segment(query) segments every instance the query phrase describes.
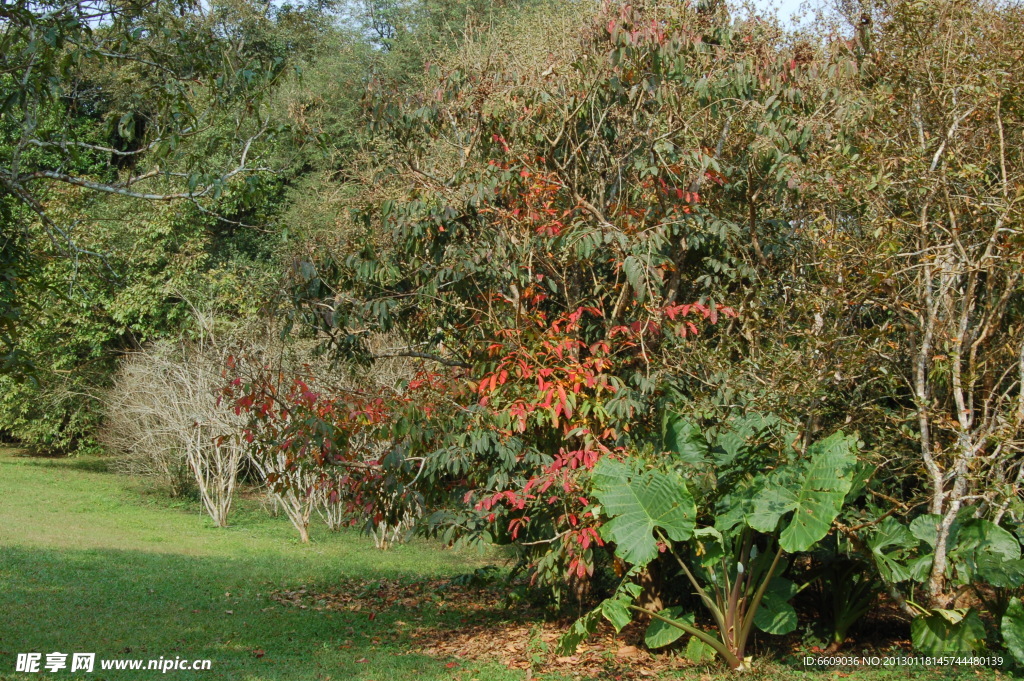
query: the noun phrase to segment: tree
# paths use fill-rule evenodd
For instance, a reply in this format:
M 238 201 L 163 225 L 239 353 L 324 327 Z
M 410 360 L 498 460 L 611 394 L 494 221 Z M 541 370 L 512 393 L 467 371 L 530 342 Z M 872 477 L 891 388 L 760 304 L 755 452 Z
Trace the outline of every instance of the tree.
M 767 257 L 757 244 L 769 202 L 794 197 L 801 168 L 817 150 L 815 135 L 838 104 L 814 65 L 771 47 L 779 34 L 759 20 L 731 26 L 726 17 L 668 4 L 645 9 L 619 8 L 582 21 L 571 10 L 539 9 L 434 65 L 425 88 L 407 96 L 387 82 L 374 84 L 372 106 L 378 176 L 359 231 L 337 252 L 296 263 L 291 290 L 303 318 L 343 354 L 372 362 L 361 341 L 368 329 L 396 329 L 407 341 L 395 351 L 450 369 L 449 407 L 397 421 L 403 456 L 422 457 L 435 511 L 424 522 L 444 538 L 481 537 L 518 544 L 546 583 L 585 579 L 595 570 L 595 534 L 583 472 L 604 456 L 654 446 L 667 385 L 687 370 L 695 348 L 729 346 L 716 331 L 695 340 L 696 333 L 735 316 L 722 302 L 741 295 L 756 262 Z M 513 67 L 495 56 L 517 53 Z
M 5 367 L 17 357 L 32 359 L 15 346 L 15 326 L 24 328 L 31 320 L 23 311 L 30 292 L 42 295 L 37 237 L 46 236 L 59 256 L 71 260 L 74 273 L 85 258 L 103 263 L 112 254 L 87 247 L 91 234 L 82 235 L 96 195 L 156 202 L 187 201 L 200 213 L 231 222 L 219 204 L 226 191 L 252 196 L 267 189 L 258 176 L 273 170 L 262 162 L 264 140 L 276 129 L 261 103 L 284 72 L 285 55 L 254 49 L 245 30 L 233 30 L 244 23 L 223 4 L 205 10 L 193 4 L 144 3 L 130 6 L 105 2 L 14 2 L 0 3 L 0 198 L 3 202 L 4 287 L 0 315 L 5 321 L 3 336 Z M 105 276 L 115 279 L 121 275 L 107 264 Z

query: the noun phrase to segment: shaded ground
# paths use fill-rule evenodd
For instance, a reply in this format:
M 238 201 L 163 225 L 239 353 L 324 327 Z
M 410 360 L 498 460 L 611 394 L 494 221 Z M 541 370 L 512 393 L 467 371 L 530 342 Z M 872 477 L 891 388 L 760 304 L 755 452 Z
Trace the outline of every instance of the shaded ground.
M 629 681 L 652 678 L 679 678 L 709 681 L 733 676 L 716 662 L 694 665 L 676 649 L 654 654 L 643 647 L 643 626 L 633 623 L 617 635 L 607 623 L 572 656 L 560 656 L 557 651 L 557 641 L 571 621 L 554 621 L 545 617 L 546 612 L 520 604 L 510 607 L 504 602 L 510 586 L 501 580 L 482 586 L 460 577 L 454 579 L 345 581 L 335 589 L 321 592 L 309 587 L 275 592 L 270 598 L 288 607 L 327 612 L 360 612 L 372 617 L 390 613 L 400 618 L 396 622 L 409 637 L 404 654 L 454 660 L 447 665 L 454 670 L 466 665 L 497 662 L 509 669 L 520 670 L 524 678 L 578 678 Z M 751 651 L 759 661 L 756 669 L 742 678 L 789 679 L 806 678 L 911 679 L 995 678 L 1005 673 L 989 669 L 896 667 L 869 669 L 810 669 L 803 667 L 804 656 L 825 655 L 821 648 L 806 642 L 799 632 L 783 639 L 762 635 L 754 638 Z M 906 623 L 896 609 L 882 606 L 863 622 L 855 638 L 835 656 L 867 656 L 894 657 L 913 656 Z M 425 605 L 457 616 L 439 627 L 416 616 Z

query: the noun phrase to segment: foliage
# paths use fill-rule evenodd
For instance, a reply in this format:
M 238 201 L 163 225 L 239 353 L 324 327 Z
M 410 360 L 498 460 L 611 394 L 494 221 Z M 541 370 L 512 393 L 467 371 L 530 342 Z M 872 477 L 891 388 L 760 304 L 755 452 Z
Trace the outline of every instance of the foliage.
M 798 591 L 794 583 L 780 575 L 785 572 L 784 553 L 807 551 L 827 535 L 853 483 L 856 441 L 840 432 L 812 446 L 803 456 L 780 461 L 770 474 L 756 473 L 756 443 L 746 442 L 727 466 L 740 466 L 749 474 L 748 484 L 727 491 L 729 507 L 715 514 L 718 491 L 710 487 L 696 504 L 688 486 L 676 471 L 641 470 L 604 458 L 593 469 L 594 486 L 600 515 L 609 518 L 601 527 L 602 538 L 615 544 L 616 554 L 633 566 L 632 574 L 652 562 L 660 552 L 670 552 L 719 629 L 716 639 L 695 626 L 693 615 L 674 607 L 657 613 L 634 603 L 640 587 L 628 593 L 632 598 L 617 596 L 605 601 L 599 610 L 619 630 L 631 620 L 630 609 L 653 618 L 646 637 L 649 646 L 672 644 L 684 631 L 714 650 L 734 669 L 747 668 L 746 647 L 753 626 L 771 634 L 785 634 L 797 628 L 796 612 L 789 602 Z M 685 451 L 696 448 L 711 452 L 715 447 L 691 428 L 676 426 L 669 433 L 687 432 Z M 578 636 L 563 637 L 563 647 L 571 650 L 578 642 Z M 690 484 L 702 489 L 699 473 L 690 468 Z M 814 507 L 815 524 L 807 524 L 808 507 Z M 703 518 L 704 525 L 695 529 L 694 518 Z M 728 428 L 718 439 L 729 443 Z M 693 644 L 693 654 L 702 655 L 698 645 Z M 679 629 L 671 635 L 665 627 Z
M 1018 77 L 1024 14 L 995 0 L 883 0 L 820 17 L 797 31 L 715 2 L 614 4 L 392 0 L 278 6 L 228 0 L 211 4 L 7 4 L 0 7 L 0 220 L 0 430 L 26 443 L 79 452 L 94 449 L 108 389 L 122 355 L 166 338 L 190 348 L 202 335 L 189 319 L 193 307 L 225 329 L 260 324 L 289 339 L 233 353 L 222 384 L 235 440 L 257 454 L 253 471 L 305 538 L 315 506 L 334 524 L 359 524 L 383 544 L 413 531 L 445 541 L 507 544 L 531 583 L 587 611 L 565 638 L 578 643 L 604 618 L 621 628 L 638 612 L 650 619 L 649 646 L 683 644 L 694 658 L 714 653 L 741 668 L 753 627 L 779 634 L 798 626 L 793 594 L 808 586 L 829 591 L 830 645 L 839 646 L 880 588 L 911 619 L 916 646 L 934 652 L 977 648 L 982 626 L 997 622 L 1012 653 L 1024 577 L 1019 526 L 1024 513 L 1024 241 L 1022 237 L 1024 114 Z M 696 590 L 718 633 L 680 599 Z M 122 396 L 111 424 L 134 408 Z M 677 564 L 683 588 L 665 587 Z
M 816 588 L 828 642 L 827 650 L 831 652 L 839 649 L 846 641 L 849 633 L 855 624 L 876 605 L 883 584 L 862 560 L 841 554 L 824 556 L 818 567 L 812 570 L 807 582 Z
M 1000 630 L 1005 645 L 1019 665 L 1024 663 L 1024 606 L 1018 598 L 1014 598 L 1010 602 L 1000 622 Z
M 975 611 L 968 609 L 945 610 L 937 609 L 916 618 L 912 624 L 911 631 L 915 649 L 926 655 L 937 655 L 970 653 L 984 650 L 985 628 Z

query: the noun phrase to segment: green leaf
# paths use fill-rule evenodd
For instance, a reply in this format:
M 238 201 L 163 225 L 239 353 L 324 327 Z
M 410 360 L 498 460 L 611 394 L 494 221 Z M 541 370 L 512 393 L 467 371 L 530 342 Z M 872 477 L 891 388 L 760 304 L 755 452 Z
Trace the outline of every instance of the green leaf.
M 786 634 L 795 630 L 798 624 L 797 613 L 789 601 L 798 593 L 798 586 L 789 580 L 781 577 L 773 578 L 765 592 L 763 599 L 754 617 L 754 623 L 761 630 L 769 634 L 780 635 Z
M 1010 600 L 1006 611 L 1001 620 L 1001 634 L 1006 648 L 1019 664 L 1024 664 L 1024 605 L 1018 597 Z
M 792 518 L 782 531 L 779 540 L 780 546 L 789 553 L 805 551 L 826 536 L 839 512 L 852 483 L 856 457 L 856 438 L 844 435 L 841 431 L 809 447 L 810 460 L 802 465 L 785 467 L 772 476 L 767 484 L 755 497 L 753 510 L 747 519 L 748 525 L 758 531 L 769 533 L 774 532 L 783 516 L 792 512 Z
M 984 641 L 986 632 L 984 625 L 973 610 L 959 609 L 955 610 L 934 610 L 929 614 L 916 617 L 911 625 L 912 640 L 915 650 L 926 655 L 934 655 L 957 654 L 983 651 L 985 647 Z
M 580 644 L 595 632 L 601 617 L 601 611 L 598 609 L 590 612 L 576 620 L 572 626 L 567 630 L 559 640 L 558 651 L 560 655 L 570 655 L 574 653 Z
M 1016 589 L 1024 584 L 1024 560 L 1019 559 L 1007 561 L 998 559 L 990 554 L 982 554 L 975 565 L 975 576 L 977 581 L 984 582 L 994 587 Z
M 696 512 L 694 500 L 679 475 L 653 470 L 639 473 L 625 463 L 603 458 L 594 468 L 593 479 L 595 495 L 602 505 L 604 513 L 612 519 L 601 527 L 602 538 L 616 544 L 616 554 L 631 565 L 646 565 L 658 555 L 657 539 L 654 534 L 655 529 L 661 529 L 670 540 L 685 541 L 691 537 L 694 529 Z
M 965 558 L 984 553 L 991 555 L 1005 561 L 1017 560 L 1021 558 L 1021 549 L 1019 541 L 1008 531 L 992 522 L 981 518 L 974 518 L 963 523 L 958 531 L 954 555 Z
M 712 452 L 716 463 L 721 466 L 726 466 L 748 452 L 756 443 L 758 436 L 777 424 L 778 420 L 774 415 L 768 417 L 755 412 L 747 414 L 732 416 L 724 427 L 714 439 L 715 446 Z
M 707 441 L 695 425 L 670 412 L 666 412 L 663 424 L 663 440 L 665 450 L 673 452 L 678 455 L 679 462 L 694 464 L 704 462 L 709 450 L 709 446 Z
M 685 651 L 686 658 L 693 663 L 698 664 L 714 659 L 716 652 L 711 646 L 694 636 L 691 636 L 687 644 Z
M 632 619 L 630 612 L 627 606 L 627 601 L 617 598 L 609 598 L 602 602 L 600 610 L 602 615 L 614 626 L 617 632 L 630 623 Z
M 898 583 L 911 579 L 910 569 L 901 560 L 907 547 L 914 546 L 914 536 L 908 528 L 893 518 L 887 517 L 877 525 L 875 531 L 867 540 L 867 545 L 871 551 L 881 575 L 887 582 Z
M 994 586 L 1009 587 L 1016 587 L 1024 581 L 1024 566 L 1022 566 L 1020 543 L 1010 532 L 987 520 L 971 518 L 961 525 L 954 548 L 950 553 L 950 559 L 957 569 L 958 581 L 966 584 L 981 580 Z
M 652 619 L 645 634 L 645 644 L 650 648 L 656 648 L 666 646 L 674 642 L 686 634 L 684 630 L 658 619 Z M 694 626 L 694 617 L 692 613 L 683 614 L 683 607 L 677 606 L 661 610 L 658 614 L 669 619 L 678 620 L 690 626 Z
M 910 524 L 910 529 L 914 536 L 934 549 L 937 535 L 938 526 L 941 521 L 941 516 L 934 514 L 924 514 L 914 519 Z M 965 521 L 970 521 L 974 511 L 973 506 L 965 506 L 961 510 L 949 529 L 947 546 L 952 548 L 957 544 L 959 531 Z
M 926 514 L 916 517 L 910 524 L 910 531 L 913 536 L 922 542 L 934 549 L 936 541 L 937 531 L 937 527 L 941 520 L 941 516 L 934 514 Z M 951 527 L 950 538 L 955 540 L 955 536 Z
M 628 281 L 635 293 L 638 302 L 643 302 L 646 292 L 647 271 L 640 259 L 635 256 L 631 255 L 625 258 L 622 267 Z
M 864 491 L 868 483 L 874 475 L 878 468 L 865 462 L 858 462 L 855 468 L 850 491 L 847 493 L 844 505 L 855 501 Z

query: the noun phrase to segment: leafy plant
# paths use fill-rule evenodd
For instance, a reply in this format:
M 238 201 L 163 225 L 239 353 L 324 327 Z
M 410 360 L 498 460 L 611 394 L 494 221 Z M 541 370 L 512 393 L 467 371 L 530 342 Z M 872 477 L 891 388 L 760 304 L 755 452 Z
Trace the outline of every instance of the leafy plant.
M 1005 646 L 1014 658 L 1018 664 L 1024 664 L 1024 605 L 1019 598 L 1012 598 L 1009 603 L 1000 621 L 1000 631 Z
M 947 564 L 943 577 L 948 583 L 974 592 L 987 610 L 1000 620 L 1008 647 L 1016 635 L 1016 610 L 1012 596 L 1024 582 L 1024 563 L 1019 540 L 1007 530 L 986 519 L 973 517 L 974 509 L 964 508 L 946 530 Z M 883 579 L 891 584 L 924 584 L 931 574 L 936 547 L 936 535 L 943 518 L 935 514 L 922 514 L 906 525 L 890 517 L 877 524 L 866 544 Z M 915 648 L 926 654 L 980 650 L 985 636 L 984 628 L 976 611 L 962 608 L 929 608 L 908 599 L 908 604 L 917 613 L 912 625 L 912 636 Z
M 593 510 L 609 520 L 601 527 L 601 537 L 615 545 L 616 555 L 631 564 L 633 575 L 662 552 L 671 552 L 684 576 L 716 624 L 716 637 L 696 627 L 694 616 L 675 607 L 656 613 L 635 603 L 639 590 L 623 587 L 597 610 L 618 629 L 630 621 L 629 612 L 641 613 L 653 619 L 646 638 L 650 646 L 663 646 L 687 633 L 700 642 L 689 649 L 697 655 L 705 644 L 734 669 L 745 669 L 749 663 L 745 652 L 753 627 L 772 634 L 788 633 L 797 627 L 796 613 L 790 602 L 798 587 L 782 576 L 787 566 L 785 554 L 809 550 L 828 533 L 853 482 L 856 439 L 840 432 L 812 445 L 804 456 L 778 465 L 772 472 L 754 476 L 725 495 L 732 507 L 716 516 L 707 496 L 696 499 L 684 477 L 674 470 L 645 469 L 639 461 L 603 459 L 593 468 L 594 493 L 600 505 Z M 589 628 L 593 613 L 585 617 L 562 639 L 566 651 L 578 643 L 578 637 Z M 708 443 L 702 446 L 693 428 L 673 430 L 686 433 L 684 441 L 705 452 L 715 449 Z M 695 519 L 704 518 L 711 522 L 699 527 Z M 744 445 L 737 454 L 741 457 L 751 449 Z
M 911 623 L 911 635 L 915 649 L 925 655 L 934 655 L 959 654 L 982 651 L 985 647 L 985 628 L 976 611 L 972 609 L 936 609 L 924 612 Z
M 828 627 L 828 651 L 838 650 L 846 640 L 851 627 L 873 606 L 882 587 L 881 583 L 863 562 L 843 555 L 831 555 L 809 575 L 807 584 L 813 584 L 816 589 L 824 625 Z

